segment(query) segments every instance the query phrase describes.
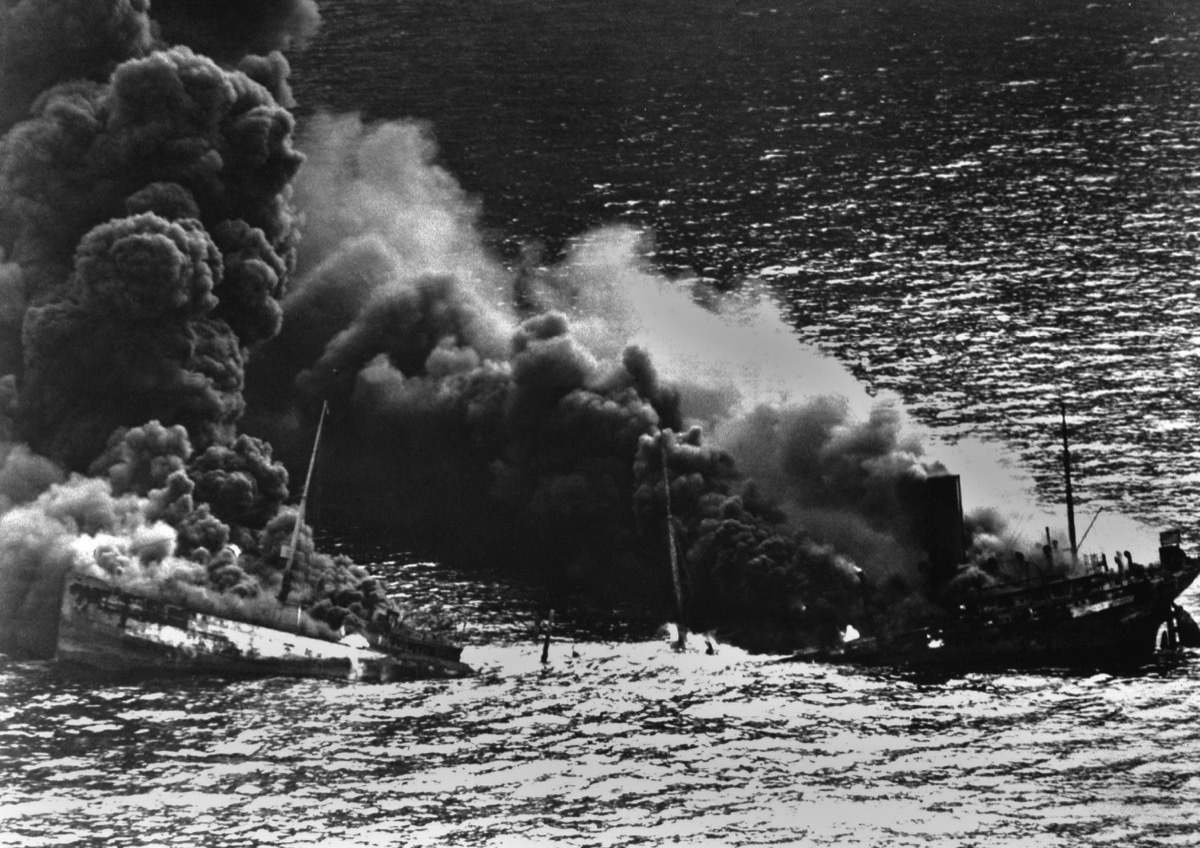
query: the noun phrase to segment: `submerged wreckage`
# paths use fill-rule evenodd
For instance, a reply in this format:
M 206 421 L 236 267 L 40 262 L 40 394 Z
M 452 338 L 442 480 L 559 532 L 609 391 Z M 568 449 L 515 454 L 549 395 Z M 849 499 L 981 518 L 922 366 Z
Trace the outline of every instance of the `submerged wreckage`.
M 1042 563 L 1017 553 L 1006 567 L 993 559 L 964 569 L 966 545 L 959 478 L 950 474 L 925 479 L 917 499 L 928 560 L 921 565 L 927 579 L 927 596 L 938 610 L 926 626 L 905 630 L 881 628 L 836 647 L 799 651 L 791 659 L 929 668 L 1049 666 L 1095 667 L 1144 662 L 1161 649 L 1200 645 L 1200 628 L 1175 601 L 1200 574 L 1200 560 L 1185 554 L 1178 529 L 1161 533 L 1158 564 L 1137 565 L 1128 552 L 1118 552 L 1110 565 L 1105 554 L 1081 557 L 1077 547 L 1070 474 L 1070 457 L 1063 414 L 1063 449 L 1070 551 L 1066 575 L 1055 567 L 1056 551 L 1048 533 Z

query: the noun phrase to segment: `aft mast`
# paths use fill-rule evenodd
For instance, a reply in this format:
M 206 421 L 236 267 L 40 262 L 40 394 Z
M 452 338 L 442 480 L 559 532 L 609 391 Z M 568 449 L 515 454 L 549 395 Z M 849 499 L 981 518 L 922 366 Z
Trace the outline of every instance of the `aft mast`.
M 678 622 L 677 626 L 678 636 L 674 646 L 678 650 L 682 650 L 686 646 L 687 630 L 684 610 L 683 591 L 671 504 L 671 488 L 667 465 L 667 453 L 666 442 L 668 431 L 663 431 L 661 444 L 663 471 L 666 505 L 667 533 L 671 567 L 676 600 Z
M 1076 530 L 1071 473 L 1071 463 L 1066 418 L 1066 407 L 1064 401 L 1060 401 L 1061 420 L 1062 424 L 1063 456 L 1065 483 L 1065 495 L 1067 511 L 1068 533 L 1071 555 L 1073 560 L 1077 558 L 1078 549 L 1076 535 Z
M 308 493 L 312 478 L 320 442 L 323 425 L 328 409 L 327 401 L 323 401 L 322 407 L 309 464 L 293 530 L 290 542 L 282 552 L 286 557 L 286 564 L 284 568 L 280 592 L 278 598 L 281 604 L 285 603 L 290 592 L 293 566 L 301 527 L 304 522 Z

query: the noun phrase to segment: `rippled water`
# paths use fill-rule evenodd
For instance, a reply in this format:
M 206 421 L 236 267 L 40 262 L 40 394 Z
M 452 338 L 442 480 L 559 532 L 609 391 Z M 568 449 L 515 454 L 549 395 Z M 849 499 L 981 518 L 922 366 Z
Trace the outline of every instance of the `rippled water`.
M 772 292 L 801 336 L 832 352 L 872 388 L 898 391 L 914 415 L 952 440 L 969 433 L 995 441 L 1032 471 L 1047 502 L 1061 502 L 1051 404 L 1063 397 L 1079 423 L 1080 500 L 1137 515 L 1154 526 L 1191 524 L 1200 500 L 1197 429 L 1195 261 L 1200 225 L 1200 7 L 1190 1 L 806 0 L 656 0 L 494 0 L 451 8 L 431 0 L 367 0 L 326 4 L 326 38 L 296 60 L 298 99 L 309 107 L 362 110 L 368 118 L 418 117 L 432 122 L 449 169 L 480 198 L 500 249 L 539 238 L 550 250 L 590 227 L 616 220 L 650 228 L 657 242 L 656 262 L 667 271 L 696 272 L 720 286 Z
M 898 391 L 916 417 L 948 436 L 985 435 L 1020 456 L 1054 497 L 1048 397 L 1065 395 L 1081 422 L 1079 496 L 1189 528 L 1200 494 L 1195 377 L 1200 7 L 1184 0 L 1074 2 L 663 0 L 494 0 L 449 4 L 429 0 L 324 2 L 324 35 L 293 63 L 299 102 L 385 118 L 412 115 L 433 121 L 447 166 L 482 199 L 496 249 L 515 255 L 522 240 L 540 239 L 551 253 L 584 228 L 615 220 L 651 227 L 664 271 L 693 270 L 724 288 L 772 292 L 798 331 L 844 360 L 872 388 Z M 0 660 L 0 845 L 660 845 L 1195 845 L 1198 840 L 1200 658 L 1123 677 L 1028 673 L 931 679 L 821 666 L 781 665 L 728 648 L 677 655 L 639 626 L 570 619 L 560 623 L 551 664 L 542 668 L 534 629 L 541 599 L 538 589 L 432 566 L 402 566 L 394 553 L 370 554 L 394 592 L 439 603 L 465 619 L 466 660 L 483 671 L 473 680 L 369 687 L 306 681 L 149 680 L 131 684 L 65 678 L 50 665 Z
M 511 610 L 488 618 L 464 655 L 482 674 L 462 681 L 367 686 L 310 681 L 151 680 L 128 684 L 71 680 L 45 664 L 0 663 L 0 843 L 22 845 L 318 846 L 550 844 L 576 846 L 661 845 L 1193 845 L 1200 834 L 1200 725 L 1200 657 L 1130 676 L 1042 674 L 974 675 L 940 680 L 817 665 L 777 664 L 724 645 L 709 657 L 695 638 L 688 654 L 675 654 L 664 640 L 555 642 L 548 665 Z

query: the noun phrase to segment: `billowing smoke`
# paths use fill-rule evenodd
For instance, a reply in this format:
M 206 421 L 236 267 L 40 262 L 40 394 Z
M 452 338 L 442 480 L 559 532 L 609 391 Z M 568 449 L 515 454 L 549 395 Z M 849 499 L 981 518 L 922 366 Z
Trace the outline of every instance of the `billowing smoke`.
M 739 468 L 777 496 L 781 507 L 793 521 L 836 547 L 878 578 L 907 569 L 924 555 L 910 532 L 904 489 L 897 481 L 923 479 L 930 474 L 946 473 L 940 465 L 923 460 L 923 447 L 914 435 L 905 433 L 902 413 L 895 404 L 879 403 L 862 419 L 854 417 L 846 397 L 826 394 L 803 403 L 781 406 L 759 405 L 746 415 L 726 423 L 717 435 L 739 458 Z
M 282 76 L 256 81 L 180 47 L 157 51 L 119 65 L 108 82 L 75 81 L 61 84 L 39 96 L 33 116 L 13 127 L 0 143 L 0 246 L 20 271 L 5 275 L 5 304 L 22 303 L 20 332 L 22 361 L 3 364 L 18 376 L 17 428 L 35 450 L 81 472 L 100 453 L 115 428 L 138 425 L 153 418 L 184 425 L 200 447 L 232 441 L 242 408 L 244 350 L 278 331 L 283 280 L 292 261 L 295 232 L 286 191 L 303 158 L 291 146 L 292 118 L 275 99 L 285 88 Z
M 297 467 L 305 458 L 323 401 L 332 409 L 322 450 L 323 515 L 388 532 L 424 555 L 536 574 L 556 588 L 586 590 L 597 603 L 669 608 L 668 526 L 683 553 L 688 615 L 697 625 L 723 625 L 751 645 L 780 646 L 804 636 L 830 641 L 865 611 L 860 567 L 877 587 L 872 604 L 923 614 L 915 569 L 921 551 L 904 504 L 905 485 L 944 470 L 925 459 L 895 405 L 874 405 L 837 363 L 801 346 L 768 302 L 727 303 L 697 280 L 668 279 L 652 270 L 647 236 L 615 227 L 582 236 L 551 262 L 531 249 L 515 268 L 498 260 L 478 230 L 479 206 L 439 164 L 430 129 L 415 122 L 366 125 L 356 116 L 315 116 L 297 137 L 282 48 L 304 43 L 319 20 L 311 0 L 235 3 L 0 0 L 0 276 L 0 603 L 0 646 L 41 655 L 52 649 L 61 578 L 71 568 L 96 573 L 218 611 L 268 615 L 281 580 L 278 552 L 296 523 L 276 448 Z M 314 632 L 363 624 L 389 604 L 379 584 L 346 559 L 320 555 L 303 528 L 294 598 L 307 604 Z M 980 519 L 976 547 L 998 548 L 1000 529 Z
M 858 563 L 877 581 L 896 577 L 911 591 L 921 553 L 903 502 L 903 484 L 945 470 L 924 460 L 896 405 L 872 405 L 842 367 L 800 345 L 769 304 L 722 305 L 696 281 L 668 279 L 649 269 L 647 238 L 619 227 L 581 236 L 558 261 L 505 267 L 489 253 L 476 226 L 478 206 L 439 165 L 426 127 L 405 122 L 367 126 L 355 117 L 320 116 L 307 126 L 300 145 L 310 154 L 295 190 L 316 240 L 304 241 L 281 332 L 249 362 L 247 427 L 300 458 L 323 400 L 334 409 L 326 443 L 324 515 L 381 528 L 431 557 L 536 573 L 556 586 L 581 588 L 604 601 L 671 606 L 665 486 L 672 486 L 674 532 L 685 556 L 689 616 L 699 624 L 721 624 L 754 645 L 784 644 L 803 632 L 833 639 L 863 607 Z
M 97 0 L 93 3 L 74 0 L 3 0 L 0 4 L 0 132 L 23 119 L 38 96 L 58 83 L 85 80 L 103 83 L 120 62 L 144 55 L 151 48 L 153 40 L 148 12 L 149 0 Z
M 900 626 L 937 613 L 921 590 L 925 540 L 910 500 L 922 480 L 947 470 L 927 457 L 897 403 L 872 401 L 842 367 L 798 343 L 770 303 L 726 303 L 696 280 L 666 278 L 649 267 L 652 246 L 643 234 L 615 227 L 580 236 L 556 261 L 542 263 L 534 249 L 514 268 L 491 255 L 477 226 L 479 207 L 440 166 L 427 126 L 406 122 L 366 125 L 355 116 L 318 116 L 306 126 L 299 143 L 310 157 L 297 179 L 295 196 L 315 237 L 302 243 L 281 333 L 257 352 L 247 368 L 248 427 L 300 460 L 322 401 L 331 403 L 323 514 L 356 526 L 384 528 L 400 543 L 448 561 L 535 572 L 554 586 L 583 588 L 598 603 L 649 603 L 661 612 L 672 606 L 665 487 L 672 487 L 672 525 L 684 557 L 688 616 L 698 625 L 719 624 L 749 644 L 778 647 L 806 636 L 833 640 L 850 621 Z M 984 564 L 1016 547 L 993 515 L 968 519 L 973 558 Z M 980 567 L 992 583 L 1006 578 Z
M 52 654 L 63 576 L 74 568 L 221 613 L 265 617 L 278 610 L 282 543 L 290 539 L 296 511 L 283 509 L 289 477 L 267 443 L 238 430 L 244 410 L 244 367 L 251 350 L 280 331 L 282 296 L 295 263 L 297 234 L 290 185 L 304 157 L 294 148 L 287 61 L 280 54 L 246 55 L 290 45 L 312 34 L 318 18 L 312 2 L 213 4 L 12 0 L 0 4 L 0 160 L 0 503 L 0 648 L 38 656 Z M 298 546 L 290 599 L 308 605 L 310 632 L 361 625 L 389 606 L 380 585 L 350 561 L 318 554 L 305 527 Z M 216 62 L 191 47 L 216 52 Z

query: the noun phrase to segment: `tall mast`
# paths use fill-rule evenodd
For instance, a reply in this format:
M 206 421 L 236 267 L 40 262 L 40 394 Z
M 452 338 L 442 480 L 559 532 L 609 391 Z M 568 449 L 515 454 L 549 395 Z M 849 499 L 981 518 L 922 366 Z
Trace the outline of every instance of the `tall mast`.
M 1062 427 L 1063 453 L 1063 459 L 1065 479 L 1065 493 L 1067 509 L 1068 532 L 1071 555 L 1073 559 L 1077 557 L 1077 550 L 1076 531 L 1071 474 L 1071 464 L 1068 439 L 1065 402 L 1060 401 Z
M 686 641 L 687 630 L 684 615 L 683 590 L 672 516 L 670 482 L 667 465 L 667 455 L 666 440 L 668 431 L 662 431 L 662 437 L 661 446 L 667 517 L 667 532 L 671 565 L 676 599 L 678 622 L 678 638 L 675 646 L 682 648 Z
M 285 603 L 291 587 L 292 571 L 301 527 L 304 522 L 307 499 L 317 456 L 323 425 L 327 412 L 328 406 L 327 401 L 323 401 L 322 407 L 309 464 L 293 530 L 289 544 L 286 549 L 287 562 L 284 569 L 280 592 L 278 597 L 280 604 Z

